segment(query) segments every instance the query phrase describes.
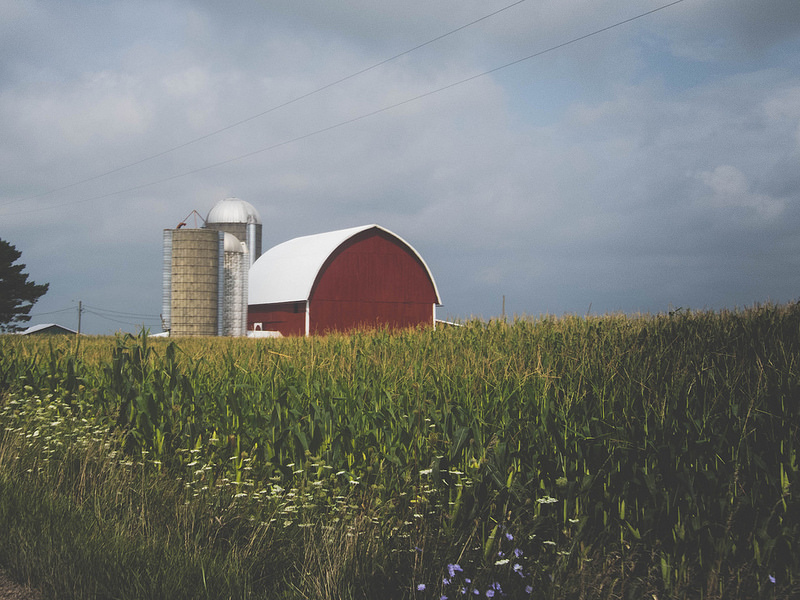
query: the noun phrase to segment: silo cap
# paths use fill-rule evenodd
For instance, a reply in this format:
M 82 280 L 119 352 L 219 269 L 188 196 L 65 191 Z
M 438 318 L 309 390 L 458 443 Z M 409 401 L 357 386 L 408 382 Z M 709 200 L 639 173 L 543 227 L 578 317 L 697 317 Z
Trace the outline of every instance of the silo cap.
M 224 252 L 244 253 L 246 249 L 246 244 L 240 241 L 237 237 L 230 233 L 226 232 L 224 234 Z
M 260 215 L 253 205 L 246 201 L 236 198 L 227 198 L 218 202 L 209 212 L 206 219 L 206 223 L 251 223 L 260 224 L 262 223 Z

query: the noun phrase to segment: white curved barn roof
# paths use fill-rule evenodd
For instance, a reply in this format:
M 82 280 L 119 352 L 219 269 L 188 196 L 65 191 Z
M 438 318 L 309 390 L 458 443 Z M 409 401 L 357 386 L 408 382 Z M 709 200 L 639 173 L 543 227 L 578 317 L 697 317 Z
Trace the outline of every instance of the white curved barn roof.
M 376 224 L 362 226 L 295 238 L 273 247 L 256 260 L 249 272 L 249 305 L 304 301 L 309 299 L 313 285 L 322 267 L 331 254 L 342 244 L 359 233 L 374 228 L 385 232 L 401 241 L 414 253 L 426 270 L 434 289 L 437 304 L 441 304 L 438 290 L 429 268 L 417 251 L 403 239 L 392 232 Z

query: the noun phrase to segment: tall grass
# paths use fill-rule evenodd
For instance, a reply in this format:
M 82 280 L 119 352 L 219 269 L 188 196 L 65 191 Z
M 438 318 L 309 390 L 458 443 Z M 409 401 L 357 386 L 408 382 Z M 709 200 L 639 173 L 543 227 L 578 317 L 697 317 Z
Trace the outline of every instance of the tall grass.
M 6 430 L 0 446 L 0 527 L 11 534 L 0 541 L 0 563 L 50 588 L 53 595 L 143 597 L 434 597 L 467 591 L 548 597 L 723 597 L 798 592 L 797 440 L 800 412 L 800 304 L 715 313 L 683 311 L 666 315 L 545 318 L 532 320 L 472 322 L 458 328 L 391 333 L 382 331 L 285 340 L 159 340 L 147 338 L 40 340 L 0 337 L 0 422 Z

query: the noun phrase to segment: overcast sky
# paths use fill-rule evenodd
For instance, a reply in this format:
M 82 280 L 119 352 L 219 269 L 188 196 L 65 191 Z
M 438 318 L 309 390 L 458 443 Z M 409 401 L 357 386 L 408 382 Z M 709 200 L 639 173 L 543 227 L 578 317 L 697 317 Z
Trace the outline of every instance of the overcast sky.
M 179 1 L 0 0 L 0 237 L 18 247 L 32 280 L 51 286 L 33 310 L 32 324 L 52 322 L 76 328 L 78 300 L 95 312 L 83 314 L 82 330 L 92 334 L 135 330 L 138 322 L 160 331 L 163 228 L 173 228 L 195 209 L 204 217 L 217 200 L 233 196 L 250 201 L 263 217 L 264 249 L 297 236 L 372 223 L 383 225 L 411 243 L 429 264 L 443 300 L 439 318 L 489 317 L 507 315 L 665 312 L 673 308 L 718 309 L 800 299 L 800 4 L 795 0 L 687 0 L 624 23 L 667 4 L 668 0 L 513 0 L 294 1 Z M 355 76 L 359 72 L 450 32 L 454 33 Z

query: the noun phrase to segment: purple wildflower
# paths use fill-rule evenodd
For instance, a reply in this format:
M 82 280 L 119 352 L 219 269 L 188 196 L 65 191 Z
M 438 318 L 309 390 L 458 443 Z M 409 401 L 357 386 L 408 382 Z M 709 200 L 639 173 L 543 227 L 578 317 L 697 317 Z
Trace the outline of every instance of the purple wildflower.
M 421 584 L 418 584 L 416 589 L 419 591 L 423 591 L 426 589 L 426 585 L 423 583 L 419 583 Z
M 529 595 L 532 594 L 533 590 L 533 588 L 531 585 L 527 585 L 525 589 L 525 593 Z
M 523 555 L 523 551 L 521 549 L 517 548 L 515 548 L 513 552 L 515 557 L 519 558 L 520 557 Z
M 487 590 L 485 594 L 487 598 L 490 598 L 494 597 L 494 591 L 490 589 L 488 590 Z
M 459 564 L 448 564 L 447 569 L 448 569 L 449 577 L 452 578 L 454 577 L 456 572 L 463 572 L 463 570 L 460 566 Z
M 776 584 L 776 578 L 772 575 L 768 575 L 769 579 L 770 583 Z
M 512 541 L 514 538 L 512 534 L 508 532 L 504 534 L 507 540 Z

